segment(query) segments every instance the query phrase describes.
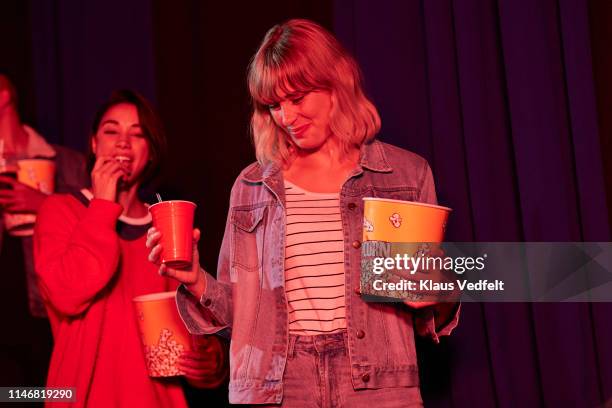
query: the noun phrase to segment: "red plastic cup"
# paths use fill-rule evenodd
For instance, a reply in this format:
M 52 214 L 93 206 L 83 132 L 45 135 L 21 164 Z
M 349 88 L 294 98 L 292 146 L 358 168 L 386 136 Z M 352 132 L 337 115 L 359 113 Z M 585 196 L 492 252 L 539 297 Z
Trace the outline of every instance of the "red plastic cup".
M 157 203 L 150 206 L 149 211 L 152 216 L 153 225 L 162 235 L 160 241 L 163 249 L 161 255 L 162 263 L 169 267 L 176 268 L 184 268 L 192 265 L 193 243 L 193 223 L 196 204 L 189 201 L 171 200 Z

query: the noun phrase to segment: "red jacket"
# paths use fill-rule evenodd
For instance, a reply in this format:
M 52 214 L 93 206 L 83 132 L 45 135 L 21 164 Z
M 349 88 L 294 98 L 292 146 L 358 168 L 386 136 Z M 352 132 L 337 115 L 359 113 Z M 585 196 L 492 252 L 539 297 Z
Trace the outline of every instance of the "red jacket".
M 148 262 L 145 244 L 146 221 L 134 224 L 127 221 L 117 221 L 123 209 L 119 204 L 94 198 L 86 207 L 87 200 L 70 195 L 52 195 L 44 202 L 39 212 L 35 235 L 35 262 L 40 286 L 52 327 L 55 343 L 48 374 L 47 387 L 75 387 L 77 402 L 49 405 L 72 407 L 187 407 L 182 389 L 176 380 L 153 380 L 147 373 L 132 302 L 133 296 L 176 289 L 174 283 L 159 276 L 155 266 Z

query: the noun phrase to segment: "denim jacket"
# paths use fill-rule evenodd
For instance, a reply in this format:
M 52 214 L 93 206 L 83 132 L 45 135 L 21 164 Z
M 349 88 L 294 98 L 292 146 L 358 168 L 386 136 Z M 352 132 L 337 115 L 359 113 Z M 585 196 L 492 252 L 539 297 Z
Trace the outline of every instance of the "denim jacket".
M 197 334 L 219 333 L 231 336 L 229 399 L 231 403 L 256 404 L 282 402 L 283 378 L 289 343 L 288 310 L 284 286 L 285 231 L 286 225 L 284 186 L 282 172 L 276 164 L 264 166 L 254 163 L 241 172 L 232 189 L 225 233 L 218 261 L 217 280 L 206 273 L 207 288 L 201 299 L 195 299 L 182 285 L 177 292 L 177 303 L 181 316 L 190 332 Z M 359 165 L 343 185 L 340 194 L 340 206 L 344 237 L 346 322 L 348 337 L 348 349 L 352 370 L 352 386 L 357 389 L 418 386 L 419 382 L 414 333 L 430 337 L 437 343 L 439 335 L 448 335 L 457 324 L 459 309 L 444 328 L 436 329 L 432 310 L 425 309 L 415 313 L 401 303 L 365 303 L 359 295 L 360 265 L 363 213 L 363 197 L 376 197 L 436 203 L 435 187 L 429 164 L 418 155 L 378 141 L 362 146 Z

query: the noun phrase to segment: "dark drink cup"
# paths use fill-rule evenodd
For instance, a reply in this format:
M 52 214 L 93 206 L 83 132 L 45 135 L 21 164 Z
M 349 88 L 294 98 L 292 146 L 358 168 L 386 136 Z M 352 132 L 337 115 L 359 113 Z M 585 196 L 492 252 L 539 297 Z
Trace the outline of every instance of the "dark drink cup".
M 169 267 L 176 268 L 184 268 L 190 266 L 192 262 L 193 248 L 193 223 L 196 204 L 188 201 L 171 200 L 157 203 L 150 206 L 149 211 L 152 216 L 153 225 L 161 234 L 160 243 L 163 249 L 161 256 L 162 263 Z

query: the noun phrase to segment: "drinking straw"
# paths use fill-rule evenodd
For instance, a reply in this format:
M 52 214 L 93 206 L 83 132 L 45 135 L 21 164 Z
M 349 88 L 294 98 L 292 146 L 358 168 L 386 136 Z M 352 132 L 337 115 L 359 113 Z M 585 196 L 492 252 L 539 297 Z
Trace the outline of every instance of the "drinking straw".
M 162 199 L 159 193 L 155 193 L 157 198 L 158 202 L 162 202 Z

